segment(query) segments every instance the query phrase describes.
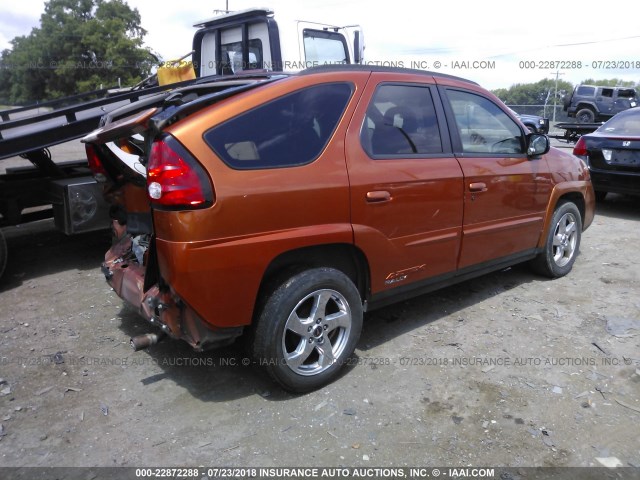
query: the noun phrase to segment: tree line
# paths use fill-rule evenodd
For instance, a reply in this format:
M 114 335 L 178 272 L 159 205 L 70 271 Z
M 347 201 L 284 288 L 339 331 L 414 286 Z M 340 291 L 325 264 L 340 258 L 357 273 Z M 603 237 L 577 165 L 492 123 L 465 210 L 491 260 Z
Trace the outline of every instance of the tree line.
M 93 90 L 101 87 L 131 86 L 148 76 L 160 59 L 148 48 L 142 46 L 146 32 L 141 25 L 141 18 L 137 9 L 131 9 L 124 0 L 49 0 L 40 19 L 40 26 L 32 29 L 29 35 L 15 37 L 11 42 L 12 48 L 3 50 L 0 54 L 0 99 L 11 106 L 59 98 Z
M 566 81 L 558 80 L 556 89 L 556 80 L 548 78 L 539 81 L 535 83 L 519 84 L 515 84 L 508 88 L 502 88 L 491 91 L 507 105 L 545 105 L 549 107 L 553 107 L 555 99 L 555 105 L 562 105 L 564 96 L 573 92 L 574 86 L 572 83 Z M 582 81 L 581 84 L 608 86 L 639 87 L 640 85 L 632 81 L 625 81 L 616 78 L 600 80 L 590 78 Z

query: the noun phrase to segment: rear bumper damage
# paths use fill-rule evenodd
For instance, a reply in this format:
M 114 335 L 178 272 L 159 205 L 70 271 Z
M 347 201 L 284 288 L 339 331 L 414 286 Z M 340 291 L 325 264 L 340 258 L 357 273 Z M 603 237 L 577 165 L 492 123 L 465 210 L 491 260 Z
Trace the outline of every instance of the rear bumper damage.
M 216 328 L 202 320 L 193 309 L 172 292 L 170 287 L 156 284 L 145 290 L 145 277 L 146 267 L 138 261 L 147 256 L 139 251 L 138 237 L 134 238 L 126 233 L 106 254 L 101 269 L 108 283 L 120 297 L 150 323 L 172 338 L 183 340 L 197 351 L 219 348 L 230 344 L 242 334 L 243 328 Z M 132 339 L 132 346 L 139 345 L 143 348 L 157 342 L 139 342 Z

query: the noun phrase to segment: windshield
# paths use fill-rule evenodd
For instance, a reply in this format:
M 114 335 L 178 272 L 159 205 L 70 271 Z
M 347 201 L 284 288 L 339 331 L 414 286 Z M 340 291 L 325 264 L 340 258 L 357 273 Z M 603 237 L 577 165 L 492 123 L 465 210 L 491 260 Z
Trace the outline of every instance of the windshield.
M 634 109 L 619 114 L 615 116 L 608 121 L 597 130 L 599 132 L 616 135 L 625 135 L 640 136 L 640 109 Z

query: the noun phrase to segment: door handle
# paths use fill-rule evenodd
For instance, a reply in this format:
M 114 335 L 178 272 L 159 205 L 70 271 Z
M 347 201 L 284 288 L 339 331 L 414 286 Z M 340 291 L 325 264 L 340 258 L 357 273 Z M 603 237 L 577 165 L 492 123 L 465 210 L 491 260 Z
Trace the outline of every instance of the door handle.
M 390 192 L 386 191 L 371 191 L 366 193 L 366 198 L 367 202 L 372 203 L 376 203 L 387 202 L 391 200 L 391 196 Z
M 475 182 L 469 184 L 469 191 L 474 193 L 487 191 L 487 187 L 485 183 L 481 182 Z

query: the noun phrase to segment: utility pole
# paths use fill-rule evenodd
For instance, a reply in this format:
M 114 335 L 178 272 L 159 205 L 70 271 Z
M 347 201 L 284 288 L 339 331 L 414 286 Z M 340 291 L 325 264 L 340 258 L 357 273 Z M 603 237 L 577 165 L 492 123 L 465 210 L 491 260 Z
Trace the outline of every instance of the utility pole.
M 230 13 L 229 8 L 229 0 L 226 0 L 225 5 L 225 10 L 214 9 L 213 12 L 215 14 L 226 14 Z
M 552 121 L 555 125 L 556 119 L 556 105 L 558 93 L 558 80 L 560 75 L 564 75 L 564 73 L 560 73 L 558 69 L 555 74 L 556 75 L 555 80 L 555 87 L 554 102 L 553 117 Z

